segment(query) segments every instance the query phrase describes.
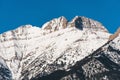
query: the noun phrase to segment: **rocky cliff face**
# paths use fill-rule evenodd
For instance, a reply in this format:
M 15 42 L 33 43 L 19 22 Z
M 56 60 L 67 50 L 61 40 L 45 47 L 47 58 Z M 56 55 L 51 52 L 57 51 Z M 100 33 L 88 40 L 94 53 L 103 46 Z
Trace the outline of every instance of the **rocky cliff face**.
M 0 35 L 0 56 L 4 59 L 12 74 L 12 78 L 16 80 L 24 80 L 37 79 L 37 77 L 47 76 L 48 75 L 53 73 L 54 71 L 65 70 L 69 71 L 70 68 L 75 65 L 77 61 L 79 61 L 92 53 L 97 49 L 107 42 L 109 38 L 109 34 L 104 26 L 100 23 L 94 20 L 84 17 L 80 17 L 76 16 L 72 21 L 68 22 L 69 21 L 65 19 L 67 18 L 62 17 L 54 19 L 44 24 L 42 28 L 39 28 L 34 26 L 28 25 L 22 26 L 14 30 L 6 32 Z
M 119 36 L 120 30 L 120 28 L 118 28 L 118 29 L 114 34 L 109 37 L 109 41 L 114 39 Z
M 76 16 L 70 23 L 69 21 L 68 27 L 74 27 L 74 26 L 79 29 L 83 30 L 84 29 L 96 31 L 101 31 L 108 32 L 106 28 L 105 30 L 105 27 L 99 22 L 85 17 L 80 16 Z
M 65 29 L 67 26 L 68 21 L 67 20 L 66 18 L 62 16 L 63 17 L 56 18 L 48 22 L 43 25 L 42 29 L 51 31 L 52 32 L 57 31 L 61 29 Z
M 63 17 L 56 18 L 44 24 L 42 28 L 46 30 L 55 31 L 59 30 L 60 29 L 64 29 L 68 27 L 75 27 L 81 30 L 85 29 L 90 30 L 97 31 L 101 31 L 108 32 L 106 28 L 105 30 L 105 27 L 99 22 L 85 17 L 81 16 L 78 16 L 74 17 L 69 23 L 68 21 L 65 17 L 61 16 Z
M 4 58 L 3 60 L 0 56 L 0 80 L 12 80 L 12 76 L 11 72 L 7 66 L 4 60 Z

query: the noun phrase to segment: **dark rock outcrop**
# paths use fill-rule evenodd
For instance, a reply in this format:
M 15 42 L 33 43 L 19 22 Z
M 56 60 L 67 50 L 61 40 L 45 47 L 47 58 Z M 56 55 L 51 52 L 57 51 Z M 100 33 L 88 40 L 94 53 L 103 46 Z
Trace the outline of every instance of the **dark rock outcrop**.
M 69 21 L 68 27 L 75 27 L 81 30 L 85 29 L 89 30 L 100 31 L 109 32 L 107 30 L 100 22 L 93 20 L 92 19 L 80 16 L 77 16 L 74 18 L 73 19 L 70 23 Z
M 7 66 L 4 60 L 0 57 L 0 80 L 12 80 L 12 76 L 11 72 Z

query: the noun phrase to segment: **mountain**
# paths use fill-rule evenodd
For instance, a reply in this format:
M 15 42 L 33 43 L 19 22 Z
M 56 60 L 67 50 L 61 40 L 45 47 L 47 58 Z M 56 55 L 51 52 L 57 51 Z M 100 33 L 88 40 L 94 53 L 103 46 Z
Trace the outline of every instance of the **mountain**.
M 112 36 L 105 27 L 99 22 L 85 17 L 77 16 L 70 21 L 68 21 L 65 17 L 61 16 L 63 17 L 56 18 L 46 23 L 40 28 L 35 26 L 29 25 L 20 26 L 19 28 L 4 33 L 0 35 L 0 55 L 3 60 L 4 60 L 8 70 L 9 70 L 12 75 L 12 79 L 17 80 L 35 80 L 40 78 L 40 80 L 48 80 L 43 78 L 47 77 L 46 78 L 50 76 L 52 73 L 52 76 L 55 72 L 59 73 L 60 71 L 62 76 L 61 78 L 66 79 L 70 80 L 71 76 L 75 76 L 77 77 L 72 79 L 76 80 L 77 79 L 79 80 L 76 75 L 76 72 L 70 73 L 72 70 L 72 68 L 74 72 L 74 66 L 75 68 L 77 64 L 78 66 L 80 61 L 81 68 L 80 68 L 83 72 L 85 74 L 85 70 L 84 67 L 85 63 L 88 68 L 89 64 L 87 66 L 87 62 L 89 63 L 93 59 L 87 60 L 88 61 L 81 65 L 81 61 L 83 63 L 84 59 L 87 59 L 88 55 L 93 55 L 91 54 L 99 53 L 96 50 L 105 44 L 105 43 L 109 45 L 108 41 L 113 42 L 110 40 L 116 39 L 118 35 L 118 32 L 116 37 L 112 38 L 109 38 L 110 34 Z M 89 73 L 89 70 L 86 70 L 86 75 L 85 75 L 81 74 L 82 75 L 86 78 L 88 73 Z M 93 67 L 93 70 L 96 70 L 96 68 Z M 51 80 L 57 80 L 56 78 Z M 65 74 L 63 73 L 67 73 L 67 75 Z M 58 76 L 59 80 L 61 80 Z M 93 75 L 92 73 L 90 76 Z
M 76 64 L 71 67 L 67 69 L 61 70 L 57 70 L 46 76 L 44 76 L 40 77 L 39 75 L 32 79 L 33 80 L 120 80 L 120 75 L 119 77 L 120 71 L 120 33 L 119 29 L 115 34 L 116 36 L 116 33 L 119 33 L 117 37 L 116 38 L 109 41 L 101 47 L 99 48 L 91 54 L 87 56 L 81 60 L 77 61 Z

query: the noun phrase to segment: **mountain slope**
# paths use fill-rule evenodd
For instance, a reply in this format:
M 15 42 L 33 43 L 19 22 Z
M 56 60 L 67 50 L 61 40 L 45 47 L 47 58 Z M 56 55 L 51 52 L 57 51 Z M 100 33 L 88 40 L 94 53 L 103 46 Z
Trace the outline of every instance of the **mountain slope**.
M 43 76 L 50 74 L 55 71 L 60 69 L 61 70 L 68 69 L 74 65 L 76 64 L 76 62 L 84 58 L 93 52 L 107 42 L 109 38 L 110 34 L 104 26 L 100 23 L 94 20 L 84 17 L 76 16 L 72 21 L 68 22 L 68 20 L 64 17 L 60 17 L 52 20 L 44 24 L 42 28 L 39 28 L 34 26 L 28 25 L 22 26 L 14 30 L 10 31 L 7 32 L 0 35 L 0 56 L 3 57 L 12 74 L 13 78 L 13 79 L 18 80 L 28 80 L 38 75 L 42 77 Z
M 38 74 L 36 77 L 35 77 L 30 80 L 119 80 L 120 78 L 119 73 L 120 75 L 120 31 L 118 35 L 115 39 L 114 39 L 110 41 L 109 41 L 101 47 L 88 56 L 81 60 L 76 62 L 76 64 L 68 69 L 58 70 L 57 70 L 50 74 L 49 75 L 40 77 Z
M 0 57 L 0 80 L 12 80 L 12 76 L 11 72 L 7 66 L 4 60 Z

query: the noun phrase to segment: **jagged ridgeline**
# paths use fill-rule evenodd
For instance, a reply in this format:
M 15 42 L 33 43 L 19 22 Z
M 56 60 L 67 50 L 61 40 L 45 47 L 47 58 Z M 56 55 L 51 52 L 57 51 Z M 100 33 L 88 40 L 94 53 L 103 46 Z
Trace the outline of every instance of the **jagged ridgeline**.
M 105 27 L 99 22 L 85 17 L 77 16 L 70 21 L 68 21 L 65 17 L 61 16 L 63 17 L 56 18 L 44 24 L 41 28 L 34 26 L 30 25 L 26 25 L 18 27 L 17 29 L 6 32 L 2 34 L 0 34 L 0 56 L 1 58 L 0 62 L 2 66 L 2 68 L 0 65 L 0 70 L 2 71 L 0 74 L 0 80 L 12 80 L 10 79 L 17 80 L 118 80 L 120 79 L 118 75 L 120 70 L 119 69 L 120 61 L 119 63 L 120 55 L 119 57 L 120 51 L 120 41 L 119 30 L 113 35 L 111 35 Z

